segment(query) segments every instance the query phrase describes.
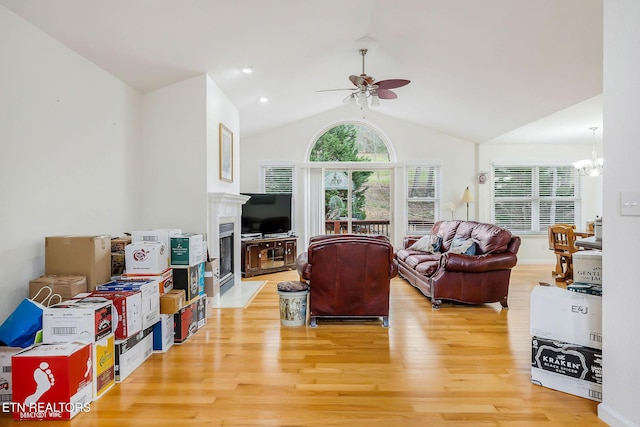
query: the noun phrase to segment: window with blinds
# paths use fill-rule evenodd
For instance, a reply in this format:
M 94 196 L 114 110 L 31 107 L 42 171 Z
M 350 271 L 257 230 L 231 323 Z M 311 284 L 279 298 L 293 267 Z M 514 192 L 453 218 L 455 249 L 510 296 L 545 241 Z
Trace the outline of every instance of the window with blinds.
M 438 218 L 437 214 L 440 203 L 439 200 L 439 166 L 407 166 L 407 233 L 412 234 L 425 234 L 429 232 Z
M 292 194 L 293 190 L 294 166 L 261 166 L 261 172 L 263 189 L 262 191 L 266 193 L 283 193 Z
M 575 169 L 571 166 L 495 166 L 493 172 L 494 176 L 493 185 L 493 220 L 495 224 L 516 232 L 546 232 L 548 226 L 557 223 L 575 224 L 580 222 L 579 214 L 580 210 L 580 181 Z

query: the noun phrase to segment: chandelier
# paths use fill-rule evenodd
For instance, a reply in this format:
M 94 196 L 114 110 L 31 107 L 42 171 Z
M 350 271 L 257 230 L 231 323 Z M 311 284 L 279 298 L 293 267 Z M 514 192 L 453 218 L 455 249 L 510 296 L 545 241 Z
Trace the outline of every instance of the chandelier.
M 586 159 L 574 162 L 573 165 L 578 171 L 581 176 L 598 176 L 603 174 L 603 158 L 597 158 L 595 142 L 595 132 L 599 127 L 591 127 L 590 129 L 593 133 L 593 146 L 592 155 L 591 159 Z

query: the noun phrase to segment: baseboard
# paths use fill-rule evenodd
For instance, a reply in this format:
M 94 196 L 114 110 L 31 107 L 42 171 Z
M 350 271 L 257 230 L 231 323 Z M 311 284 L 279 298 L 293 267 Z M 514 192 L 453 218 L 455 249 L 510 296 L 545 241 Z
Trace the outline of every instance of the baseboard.
M 598 416 L 601 420 L 607 424 L 612 427 L 640 427 L 638 424 L 633 423 L 633 422 L 612 409 L 607 405 L 603 403 L 600 403 L 597 408 Z

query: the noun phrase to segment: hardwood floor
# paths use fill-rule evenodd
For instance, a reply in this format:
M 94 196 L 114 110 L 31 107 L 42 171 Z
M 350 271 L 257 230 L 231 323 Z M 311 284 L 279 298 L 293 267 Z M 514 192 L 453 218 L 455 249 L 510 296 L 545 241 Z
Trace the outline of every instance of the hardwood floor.
M 393 279 L 389 329 L 382 328 L 379 322 L 337 324 L 319 321 L 318 328 L 280 326 L 276 286 L 279 281 L 298 279 L 295 272 L 276 273 L 251 279 L 269 280 L 247 309 L 217 309 L 205 327 L 183 345 L 174 345 L 166 354 L 154 354 L 128 378 L 90 406 L 92 411 L 80 414 L 71 421 L 42 422 L 12 421 L 9 414 L 0 414 L 0 426 L 130 426 L 386 426 L 604 426 L 596 414 L 597 402 L 530 384 L 531 339 L 529 332 L 529 292 L 540 281 L 550 281 L 551 266 L 522 266 L 515 267 L 512 276 L 508 310 L 501 310 L 499 303 L 477 306 L 443 305 L 439 311 L 432 311 L 430 301 L 402 279 Z

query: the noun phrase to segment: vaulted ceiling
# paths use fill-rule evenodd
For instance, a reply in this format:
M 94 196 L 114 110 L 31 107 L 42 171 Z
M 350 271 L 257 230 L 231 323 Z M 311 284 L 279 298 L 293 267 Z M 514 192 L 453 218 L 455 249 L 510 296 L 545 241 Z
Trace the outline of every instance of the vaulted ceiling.
M 353 87 L 347 76 L 362 73 L 361 48 L 368 48 L 365 72 L 379 80 L 400 78 L 412 80 L 410 84 L 396 90 L 398 99 L 381 101 L 378 112 L 479 143 L 521 134 L 521 141 L 556 142 L 590 140 L 589 126 L 602 126 L 602 0 L 167 0 L 0 0 L 6 7 L 143 94 L 201 73 L 208 73 L 240 111 L 241 133 L 248 136 L 338 107 L 349 91 L 317 91 Z M 252 65 L 253 73 L 245 76 L 239 68 Z M 263 95 L 270 99 L 265 105 L 257 100 Z M 559 112 L 561 119 L 548 120 Z

